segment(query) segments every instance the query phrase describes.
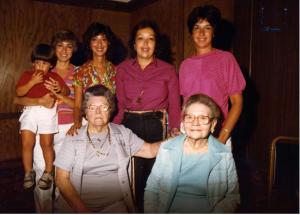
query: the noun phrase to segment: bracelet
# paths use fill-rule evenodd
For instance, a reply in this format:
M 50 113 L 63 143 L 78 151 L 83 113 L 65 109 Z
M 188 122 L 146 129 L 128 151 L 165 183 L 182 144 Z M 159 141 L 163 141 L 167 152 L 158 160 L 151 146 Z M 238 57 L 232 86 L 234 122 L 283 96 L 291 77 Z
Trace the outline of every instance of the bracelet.
M 228 129 L 224 128 L 222 128 L 223 131 L 227 133 L 231 133 L 230 132 Z

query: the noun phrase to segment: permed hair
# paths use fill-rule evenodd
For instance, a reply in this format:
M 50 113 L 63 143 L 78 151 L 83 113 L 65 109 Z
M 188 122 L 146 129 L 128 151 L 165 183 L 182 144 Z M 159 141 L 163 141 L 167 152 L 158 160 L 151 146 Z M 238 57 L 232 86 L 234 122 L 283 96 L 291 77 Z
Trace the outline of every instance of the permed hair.
M 102 85 L 98 84 L 91 87 L 87 88 L 83 96 L 82 110 L 81 110 L 84 115 L 86 110 L 88 101 L 91 96 L 102 96 L 106 98 L 109 104 L 110 108 L 109 110 L 110 114 L 114 112 L 115 110 L 115 98 L 111 91 L 106 87 Z
M 78 45 L 78 40 L 76 36 L 72 31 L 66 30 L 60 30 L 55 33 L 52 38 L 51 45 L 55 48 L 58 43 L 65 42 L 70 42 L 72 45 L 73 49 L 73 53 L 77 51 Z
M 207 20 L 213 28 L 215 32 L 221 20 L 221 13 L 219 9 L 212 5 L 206 5 L 204 6 L 199 6 L 193 9 L 190 14 L 189 14 L 187 23 L 189 32 L 191 35 L 195 24 L 200 20 Z
M 182 118 L 186 112 L 186 109 L 193 104 L 200 103 L 198 104 L 202 104 L 206 106 L 211 110 L 212 116 L 209 117 L 217 119 L 220 117 L 220 109 L 218 105 L 217 105 L 213 99 L 206 95 L 202 94 L 195 94 L 191 96 L 190 96 L 183 105 L 182 110 Z
M 32 63 L 37 60 L 41 60 L 47 62 L 48 62 L 53 66 L 55 66 L 56 62 L 56 58 L 54 50 L 51 45 L 45 44 L 41 44 L 43 43 L 39 44 L 33 49 L 31 56 L 31 61 Z
M 105 35 L 105 36 L 108 41 L 108 49 L 106 53 L 106 57 L 109 61 L 113 61 L 114 46 L 117 39 L 116 38 L 115 34 L 114 34 L 109 26 L 101 23 L 95 22 L 89 26 L 83 35 L 83 43 L 85 51 L 85 53 L 88 59 L 92 59 L 92 51 L 90 47 L 90 43 L 93 37 L 100 35 Z

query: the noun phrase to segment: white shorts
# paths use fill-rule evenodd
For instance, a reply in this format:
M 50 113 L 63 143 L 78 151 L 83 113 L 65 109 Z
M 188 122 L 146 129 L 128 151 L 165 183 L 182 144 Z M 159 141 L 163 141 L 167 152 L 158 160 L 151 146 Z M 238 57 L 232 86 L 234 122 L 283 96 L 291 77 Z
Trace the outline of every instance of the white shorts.
M 20 130 L 29 130 L 36 134 L 48 134 L 57 133 L 58 131 L 58 122 L 57 111 L 57 107 L 56 105 L 52 108 L 46 108 L 42 106 L 26 106 L 23 111 L 21 115 L 19 120 L 20 124 Z

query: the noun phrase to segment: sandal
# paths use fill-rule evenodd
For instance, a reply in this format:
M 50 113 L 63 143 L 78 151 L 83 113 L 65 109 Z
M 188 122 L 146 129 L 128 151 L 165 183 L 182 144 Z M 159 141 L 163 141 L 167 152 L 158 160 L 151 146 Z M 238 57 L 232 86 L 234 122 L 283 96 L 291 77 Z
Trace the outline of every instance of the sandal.
M 29 189 L 33 187 L 34 187 L 35 183 L 35 179 L 36 175 L 34 171 L 32 169 L 30 172 L 26 172 L 24 176 L 24 181 L 23 185 L 24 189 Z
M 46 190 L 51 188 L 52 184 L 53 178 L 52 174 L 45 171 L 44 172 L 42 176 L 39 180 L 38 183 L 38 187 L 41 189 Z

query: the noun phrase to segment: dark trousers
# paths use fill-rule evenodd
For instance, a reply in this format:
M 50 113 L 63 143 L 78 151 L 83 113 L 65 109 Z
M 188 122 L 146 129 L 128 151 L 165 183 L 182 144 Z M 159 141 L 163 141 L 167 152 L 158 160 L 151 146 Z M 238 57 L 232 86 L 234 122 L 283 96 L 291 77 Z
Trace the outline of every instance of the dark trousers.
M 159 111 L 155 112 L 149 112 L 141 114 L 125 112 L 124 117 L 122 124 L 133 131 L 134 133 L 145 141 L 151 143 L 159 141 L 164 139 L 162 119 L 163 117 L 163 113 Z M 138 212 L 143 213 L 144 195 L 144 191 L 148 177 L 151 172 L 155 159 L 147 159 L 135 157 L 134 161 L 135 169 L 135 197 L 136 203 L 138 210 Z

